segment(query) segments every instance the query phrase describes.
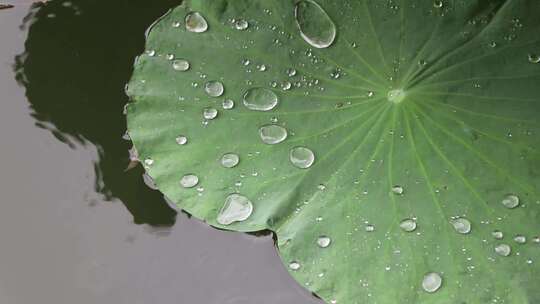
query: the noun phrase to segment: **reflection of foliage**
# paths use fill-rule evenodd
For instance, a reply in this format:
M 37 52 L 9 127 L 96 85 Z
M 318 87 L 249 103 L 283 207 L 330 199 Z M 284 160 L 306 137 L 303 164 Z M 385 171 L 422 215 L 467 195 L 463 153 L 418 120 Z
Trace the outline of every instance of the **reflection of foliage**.
M 128 101 L 124 93 L 124 86 L 131 74 L 134 57 L 143 51 L 145 29 L 157 18 L 178 2 L 169 0 L 156 2 L 143 0 L 125 1 L 113 1 L 83 0 L 71 3 L 53 0 L 44 4 L 35 4 L 23 25 L 29 28 L 25 52 L 17 57 L 15 67 L 19 83 L 26 87 L 26 93 L 38 125 L 51 131 L 58 139 L 75 149 L 75 142 L 82 144 L 88 141 L 96 145 L 100 153 L 100 160 L 95 166 L 97 177 L 96 188 L 109 199 L 119 198 L 134 216 L 135 222 L 157 225 L 169 225 L 174 223 L 176 212 L 167 206 L 160 193 L 144 187 L 141 166 L 128 172 L 123 172 L 129 162 L 128 151 L 130 143 L 120 139 L 125 130 L 125 118 L 122 113 L 124 104 Z

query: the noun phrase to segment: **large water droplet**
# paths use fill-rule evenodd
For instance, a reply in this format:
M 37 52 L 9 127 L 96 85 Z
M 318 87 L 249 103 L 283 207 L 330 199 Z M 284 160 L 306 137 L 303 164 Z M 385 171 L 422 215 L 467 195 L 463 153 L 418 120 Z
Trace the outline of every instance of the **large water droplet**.
M 466 234 L 470 233 L 471 229 L 471 225 L 470 221 L 464 218 L 457 218 L 450 221 L 456 231 L 457 232 L 461 234 Z
M 433 272 L 429 273 L 427 273 L 424 277 L 422 283 L 422 287 L 425 291 L 429 293 L 433 293 L 437 291 L 442 285 L 442 278 L 440 274 Z
M 213 97 L 217 97 L 221 96 L 224 92 L 224 87 L 222 83 L 218 81 L 210 81 L 205 84 L 205 91 L 209 96 Z
M 232 168 L 238 165 L 239 161 L 240 160 L 238 155 L 234 153 L 227 153 L 222 156 L 221 161 L 222 166 L 228 168 Z
M 296 167 L 303 169 L 305 169 L 311 167 L 315 160 L 315 156 L 313 152 L 309 148 L 303 147 L 296 147 L 291 149 L 290 154 L 290 160 L 292 164 Z
M 330 237 L 322 235 L 324 236 L 318 236 L 317 242 L 318 246 L 322 248 L 326 248 L 331 244 L 331 240 Z
M 519 205 L 520 201 L 519 197 L 517 195 L 511 194 L 509 194 L 505 196 L 501 203 L 506 207 L 511 209 L 516 207 Z
M 230 194 L 226 199 L 224 204 L 217 217 L 217 223 L 224 225 L 229 225 L 235 222 L 243 221 L 249 218 L 253 210 L 253 206 L 250 200 L 244 196 L 239 194 Z
M 264 125 L 266 126 L 262 126 L 259 130 L 259 133 L 260 137 L 264 143 L 269 144 L 277 144 L 282 142 L 287 138 L 288 134 L 286 129 L 278 125 Z
M 495 252 L 500 255 L 505 257 L 510 255 L 511 253 L 511 248 L 509 245 L 505 244 L 500 244 L 495 247 Z
M 305 41 L 315 48 L 327 48 L 334 42 L 336 35 L 336 26 L 322 7 L 314 1 L 310 0 L 300 0 L 295 7 L 295 16 L 297 24 L 300 30 L 300 34 Z
M 185 26 L 188 31 L 196 33 L 201 33 L 207 31 L 208 27 L 208 24 L 206 20 L 200 13 L 196 12 L 191 12 L 186 15 L 185 20 Z
M 262 111 L 267 111 L 271 110 L 277 106 L 278 102 L 278 96 L 272 91 L 268 89 L 264 88 L 252 88 L 245 92 L 243 98 L 243 102 L 246 107 L 251 110 Z
M 411 232 L 415 230 L 416 230 L 417 226 L 416 221 L 412 219 L 405 219 L 400 222 L 400 228 L 405 231 L 407 232 Z
M 194 187 L 199 183 L 199 179 L 197 175 L 191 174 L 187 174 L 183 176 L 180 181 L 180 185 L 185 188 L 190 188 Z
M 187 60 L 181 59 L 177 59 L 173 61 L 172 66 L 174 70 L 179 71 L 185 71 L 189 70 L 190 66 L 190 64 Z

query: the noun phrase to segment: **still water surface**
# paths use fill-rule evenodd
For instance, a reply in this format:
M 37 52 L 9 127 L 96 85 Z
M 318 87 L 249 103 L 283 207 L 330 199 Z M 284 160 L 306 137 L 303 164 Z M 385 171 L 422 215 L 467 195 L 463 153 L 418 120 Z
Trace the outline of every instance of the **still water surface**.
M 160 194 L 144 186 L 141 167 L 126 172 L 130 143 L 121 139 L 126 127 L 122 109 L 127 100 L 122 90 L 130 75 L 133 58 L 143 50 L 145 28 L 179 1 L 118 0 L 114 1 L 82 0 L 71 2 L 52 0 L 45 4 L 30 5 L 24 3 L 0 12 L 0 160 L 2 167 L 0 180 L 0 303 L 13 304 L 113 303 L 118 304 L 158 303 L 231 304 L 312 304 L 321 303 L 290 278 L 275 250 L 271 236 L 255 236 L 216 230 L 169 207 Z

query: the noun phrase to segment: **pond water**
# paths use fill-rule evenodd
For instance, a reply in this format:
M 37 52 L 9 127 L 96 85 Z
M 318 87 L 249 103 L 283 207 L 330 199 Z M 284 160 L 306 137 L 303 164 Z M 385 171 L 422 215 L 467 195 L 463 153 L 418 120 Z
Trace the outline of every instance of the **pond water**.
M 0 11 L 0 93 L 0 151 L 2 166 L 0 177 L 0 303 L 20 304 L 105 303 L 179 303 L 230 304 L 321 303 L 294 281 L 280 262 L 270 234 L 258 236 L 216 230 L 167 205 L 160 193 L 145 186 L 140 166 L 127 172 L 129 142 L 122 139 L 126 122 L 121 110 L 127 101 L 123 89 L 130 76 L 133 58 L 143 50 L 145 28 L 179 1 L 118 0 L 114 1 L 84 0 L 70 2 L 53 0 L 46 3 L 30 5 L 29 1 Z

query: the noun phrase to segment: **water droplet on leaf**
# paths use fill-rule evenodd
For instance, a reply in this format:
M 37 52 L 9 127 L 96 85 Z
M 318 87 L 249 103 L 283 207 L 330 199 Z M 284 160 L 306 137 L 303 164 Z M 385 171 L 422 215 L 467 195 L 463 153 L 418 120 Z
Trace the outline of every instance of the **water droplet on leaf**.
M 464 218 L 457 218 L 452 220 L 451 219 L 451 223 L 454 228 L 456 231 L 457 232 L 461 234 L 466 234 L 470 233 L 471 229 L 471 225 L 470 221 Z
M 238 165 L 239 161 L 239 157 L 237 154 L 233 153 L 227 153 L 222 156 L 221 161 L 222 166 L 228 168 L 232 168 Z
M 207 31 L 208 27 L 208 24 L 206 20 L 200 13 L 196 12 L 191 12 L 186 15 L 185 20 L 185 26 L 188 31 L 196 33 L 201 33 Z
M 286 129 L 278 125 L 264 125 L 266 126 L 262 126 L 259 130 L 259 133 L 260 137 L 264 143 L 269 144 L 277 144 L 282 142 L 287 138 L 288 134 Z
M 187 60 L 181 59 L 177 59 L 173 61 L 172 65 L 174 70 L 179 71 L 185 71 L 189 70 L 190 66 L 190 64 Z
M 294 13 L 295 13 L 296 22 L 300 30 L 300 35 L 307 43 L 316 48 L 327 48 L 334 42 L 336 35 L 336 26 L 322 7 L 314 1 L 310 0 L 301 0 L 296 4 Z
M 262 111 L 267 111 L 271 110 L 277 106 L 278 102 L 278 96 L 272 91 L 268 89 L 264 88 L 252 88 L 245 92 L 243 98 L 243 102 L 246 107 L 251 110 Z
M 225 202 L 217 217 L 217 223 L 224 225 L 229 225 L 236 222 L 244 221 L 249 218 L 253 210 L 253 206 L 250 200 L 244 196 L 236 193 L 230 195 L 226 198 Z
M 318 236 L 317 242 L 318 246 L 322 248 L 327 248 L 331 243 L 331 239 L 327 236 L 322 235 L 324 236 Z
M 218 113 L 217 109 L 213 108 L 205 108 L 203 111 L 203 115 L 204 119 L 211 120 L 216 118 L 218 114 Z
M 303 169 L 306 169 L 312 166 L 315 160 L 315 156 L 313 152 L 309 148 L 305 147 L 296 147 L 291 149 L 290 154 L 290 160 L 292 164 L 296 167 Z
M 186 136 L 181 135 L 177 137 L 176 136 L 176 140 L 175 138 L 177 144 L 179 145 L 183 145 L 187 144 L 188 139 L 187 138 Z
M 407 232 L 411 232 L 415 230 L 416 230 L 417 226 L 416 221 L 412 219 L 405 219 L 400 222 L 400 228 L 405 231 Z
M 429 293 L 433 293 L 440 289 L 442 285 L 442 278 L 440 274 L 433 272 L 429 273 L 427 273 L 424 277 L 422 283 L 422 287 L 425 291 Z
M 180 185 L 185 188 L 190 188 L 195 187 L 199 182 L 199 177 L 193 174 L 187 174 L 183 176 L 180 181 Z
M 520 202 L 520 201 L 519 197 L 513 194 L 509 194 L 505 196 L 501 203 L 506 207 L 510 209 L 512 209 L 518 206 Z
M 209 96 L 213 97 L 217 97 L 221 96 L 224 92 L 224 87 L 222 83 L 218 81 L 210 81 L 205 84 L 205 91 Z

